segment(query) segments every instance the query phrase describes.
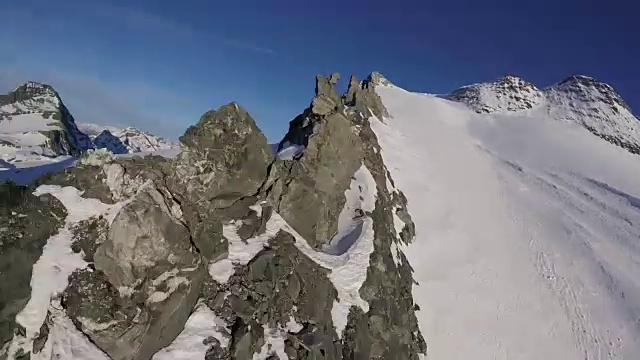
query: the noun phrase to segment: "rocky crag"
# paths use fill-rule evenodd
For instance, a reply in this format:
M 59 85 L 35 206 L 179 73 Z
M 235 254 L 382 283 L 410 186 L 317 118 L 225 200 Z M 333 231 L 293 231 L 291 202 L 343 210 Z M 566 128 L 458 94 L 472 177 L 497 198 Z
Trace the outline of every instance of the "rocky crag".
M 0 334 L 0 358 L 189 359 L 415 359 L 426 352 L 425 342 L 418 328 L 411 290 L 413 282 L 411 267 L 397 245 L 413 241 L 414 229 L 402 192 L 396 189 L 381 157 L 379 145 L 367 119 L 371 117 L 386 118 L 386 110 L 374 88 L 387 80 L 376 72 L 361 82 L 352 76 L 347 93 L 340 96 L 335 89 L 339 74 L 316 77 L 316 94 L 308 108 L 291 121 L 289 130 L 274 153 L 248 112 L 234 102 L 206 114 L 180 138 L 182 151 L 175 160 L 154 156 L 115 159 L 107 153 L 96 152 L 65 172 L 46 176 L 31 188 L 10 186 L 0 192 L 11 226 L 2 225 L 0 261 L 4 274 L 19 274 L 21 282 L 3 282 Z M 40 216 L 39 229 L 22 219 L 27 216 Z M 17 264 L 10 260 L 18 257 L 26 259 Z

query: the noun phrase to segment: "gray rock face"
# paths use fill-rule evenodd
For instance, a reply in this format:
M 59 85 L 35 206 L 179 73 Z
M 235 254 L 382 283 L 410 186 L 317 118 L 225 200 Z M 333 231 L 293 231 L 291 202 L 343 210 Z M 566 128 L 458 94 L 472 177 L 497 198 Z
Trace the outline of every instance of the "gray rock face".
M 6 183 L 0 183 L 0 347 L 11 339 L 16 328 L 15 316 L 27 304 L 31 293 L 30 282 L 33 265 L 41 255 L 48 238 L 56 233 L 61 226 L 66 212 L 60 201 L 46 194 L 38 198 L 32 195 L 30 188 Z
M 95 216 L 72 225 L 72 251 L 81 252 L 89 267 L 74 271 L 60 302 L 76 328 L 113 359 L 150 359 L 157 351 L 169 345 L 182 330 L 195 306 L 206 306 L 227 326 L 215 327 L 221 336 L 205 338 L 198 342 L 208 347 L 204 359 L 251 359 L 257 352 L 270 359 L 279 358 L 269 346 L 275 336 L 290 359 L 415 359 L 427 349 L 417 326 L 411 290 L 413 282 L 411 268 L 403 254 L 396 254 L 401 261 L 394 262 L 391 250 L 393 242 L 412 242 L 414 227 L 406 208 L 407 200 L 398 189 L 384 190 L 391 180 L 380 155 L 378 142 L 366 119 L 371 115 L 385 116 L 386 110 L 374 90 L 386 81 L 380 74 L 360 82 L 352 76 L 348 92 L 340 97 L 335 88 L 340 75 L 316 78 L 316 95 L 308 108 L 291 122 L 289 131 L 280 144 L 299 144 L 305 151 L 288 161 L 273 156 L 270 146 L 247 112 L 234 102 L 206 114 L 180 138 L 183 152 L 175 159 L 148 157 L 88 163 L 42 179 L 39 183 L 72 186 L 84 191 L 83 195 L 120 207 L 115 217 Z M 373 219 L 373 250 L 359 294 L 369 309 L 351 305 L 344 331 L 336 332 L 334 306 L 345 299 L 339 284 L 332 282 L 330 265 L 324 265 L 297 241 L 288 225 L 318 252 L 338 233 L 338 219 L 347 202 L 345 194 L 363 164 L 374 179 L 377 192 L 374 211 L 356 209 L 357 216 Z M 49 336 L 49 322 L 44 323 L 41 336 L 33 342 L 34 350 L 43 348 Z M 221 277 L 215 266 L 226 258 L 234 259 L 227 275 Z M 238 261 L 259 239 L 264 245 L 253 252 L 250 259 Z M 400 235 L 396 234 L 393 216 L 398 216 L 406 224 Z M 279 226 L 284 218 L 288 226 Z
M 90 273 L 83 270 L 78 271 L 67 295 L 67 309 L 83 331 L 104 351 L 115 359 L 148 359 L 158 350 L 168 345 L 180 332 L 195 304 L 204 272 L 203 262 L 197 250 L 190 243 L 188 229 L 175 218 L 171 209 L 177 204 L 166 204 L 167 199 L 156 189 L 150 186 L 140 191 L 118 214 L 111 225 L 106 239 L 97 249 L 94 256 L 96 272 Z M 119 303 L 130 304 L 122 309 Z M 128 308 L 134 309 L 127 313 Z

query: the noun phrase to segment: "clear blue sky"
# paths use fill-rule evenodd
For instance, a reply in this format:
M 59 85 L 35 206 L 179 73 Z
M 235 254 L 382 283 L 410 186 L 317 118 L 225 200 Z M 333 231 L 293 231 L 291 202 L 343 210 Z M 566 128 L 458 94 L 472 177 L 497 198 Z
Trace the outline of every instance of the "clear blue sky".
M 376 69 L 400 86 L 415 91 L 444 93 L 466 84 L 493 79 L 508 73 L 516 74 L 544 88 L 576 72 L 593 76 L 614 86 L 638 114 L 640 107 L 640 23 L 637 1 L 541 0 L 533 2 L 500 0 L 492 1 L 463 0 L 453 1 L 360 0 L 354 1 L 297 1 L 119 0 L 88 1 L 80 0 L 1 0 L 0 5 L 0 90 L 6 90 L 25 80 L 37 80 L 53 83 L 78 120 L 118 125 L 131 124 L 175 139 L 206 110 L 234 100 L 248 109 L 271 140 L 278 140 L 287 129 L 288 121 L 305 108 L 313 94 L 315 74 L 338 71 L 346 78 L 351 72 L 363 77 Z

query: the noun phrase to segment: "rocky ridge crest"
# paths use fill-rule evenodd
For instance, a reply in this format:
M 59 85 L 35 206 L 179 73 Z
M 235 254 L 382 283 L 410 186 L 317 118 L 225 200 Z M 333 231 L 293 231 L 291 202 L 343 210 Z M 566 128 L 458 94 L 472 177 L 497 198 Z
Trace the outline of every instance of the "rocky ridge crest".
M 15 332 L 2 350 L 11 357 L 44 352 L 55 355 L 59 323 L 54 321 L 62 308 L 82 337 L 87 337 L 102 355 L 114 359 L 145 359 L 167 356 L 183 342 L 190 348 L 203 348 L 201 356 L 206 359 L 287 359 L 415 359 L 427 350 L 415 317 L 416 308 L 411 295 L 412 271 L 403 254 L 393 245 L 412 241 L 414 228 L 401 191 L 392 187 L 393 182 L 380 155 L 380 148 L 367 118 L 388 116 L 374 88 L 387 80 L 377 73 L 360 83 L 352 76 L 347 93 L 341 96 L 334 89 L 340 75 L 316 77 L 316 93 L 309 107 L 293 120 L 274 157 L 268 142 L 247 111 L 234 102 L 208 112 L 180 138 L 182 151 L 176 159 L 156 157 L 93 160 L 39 180 L 37 194 L 74 202 L 98 202 L 93 213 L 74 214 L 71 206 L 62 231 L 70 234 L 69 245 L 87 265 L 75 267 L 68 277 L 68 285 L 45 311 L 50 315 L 40 324 L 6 325 Z M 203 313 L 212 319 L 208 337 L 185 338 L 183 328 Z M 406 223 L 400 232 L 394 226 L 394 215 Z

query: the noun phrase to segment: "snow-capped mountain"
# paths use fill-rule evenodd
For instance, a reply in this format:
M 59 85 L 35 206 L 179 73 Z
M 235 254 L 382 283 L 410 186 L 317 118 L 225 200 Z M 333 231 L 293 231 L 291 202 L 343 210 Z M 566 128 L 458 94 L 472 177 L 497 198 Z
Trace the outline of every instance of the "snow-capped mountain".
M 631 110 L 611 86 L 588 76 L 575 75 L 541 91 L 532 84 L 514 76 L 507 76 L 497 81 L 465 86 L 443 97 L 447 99 L 465 104 L 478 113 L 509 114 L 519 116 L 546 116 L 557 120 L 573 122 L 585 128 L 594 134 L 635 154 L 640 154 L 640 120 L 632 114 Z
M 27 82 L 6 95 L 0 95 L 0 153 L 3 159 L 11 163 L 34 159 L 50 158 L 62 155 L 69 155 L 76 156 L 94 146 L 87 135 L 79 131 L 72 116 L 62 101 L 58 93 L 50 85 L 34 82 Z
M 127 127 L 122 129 L 112 126 L 104 126 L 96 124 L 86 123 L 80 123 L 78 127 L 90 136 L 96 148 L 105 148 L 116 154 L 122 154 L 144 152 L 151 152 L 170 149 L 174 149 L 179 147 L 177 144 L 158 136 L 134 127 Z
M 316 93 L 310 104 L 290 122 L 289 131 L 276 146 L 269 143 L 249 113 L 235 102 L 207 112 L 180 137 L 181 152 L 174 158 L 142 157 L 134 161 L 102 151 L 91 152 L 71 169 L 42 178 L 35 188 L 0 183 L 0 195 L 8 199 L 0 210 L 0 263 L 8 264 L 0 274 L 0 293 L 5 307 L 0 318 L 0 359 L 262 359 L 627 359 L 640 359 L 640 244 L 640 158 L 588 128 L 583 119 L 608 124 L 618 139 L 634 128 L 617 127 L 626 105 L 607 86 L 579 76 L 542 91 L 512 76 L 491 84 L 474 85 L 447 97 L 406 91 L 375 72 L 361 83 L 352 75 L 346 94 L 337 94 L 338 74 L 316 76 Z M 110 147 L 120 130 L 95 131 Z
M 411 93 L 393 85 L 376 87 L 390 117 L 370 120 L 395 186 L 407 196 L 408 208 L 416 227 L 416 238 L 409 246 L 400 246 L 412 266 L 415 282 L 413 296 L 420 308 L 418 320 L 428 346 L 428 357 L 435 359 L 640 359 L 640 283 L 633 274 L 640 274 L 640 162 L 637 155 L 627 152 L 602 134 L 607 130 L 617 139 L 636 139 L 636 126 L 628 108 L 609 86 L 584 77 L 573 77 L 541 93 L 528 86 L 523 95 L 500 94 L 490 85 L 473 86 L 488 91 L 464 108 L 440 96 Z M 484 111 L 480 100 L 495 99 L 489 111 Z M 514 107 L 516 98 L 533 99 L 527 105 Z M 595 137 L 589 127 L 594 126 L 599 133 Z

